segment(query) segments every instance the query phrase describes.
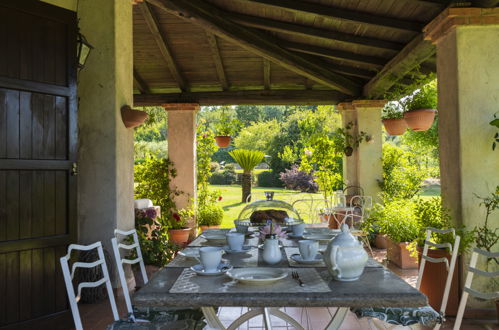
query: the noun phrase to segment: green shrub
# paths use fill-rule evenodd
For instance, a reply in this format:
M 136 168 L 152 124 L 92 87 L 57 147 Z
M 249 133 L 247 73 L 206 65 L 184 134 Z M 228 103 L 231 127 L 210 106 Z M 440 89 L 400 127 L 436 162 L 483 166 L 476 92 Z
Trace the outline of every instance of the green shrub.
M 222 223 L 224 212 L 221 206 L 217 204 L 208 204 L 199 207 L 197 215 L 198 225 L 212 226 L 219 225 Z
M 220 172 L 215 172 L 210 178 L 209 180 L 210 184 L 215 185 L 230 185 L 236 183 L 237 178 L 237 174 L 235 172 L 225 171 L 218 171 Z
M 274 174 L 271 170 L 267 171 L 263 171 L 257 175 L 257 185 L 260 187 L 282 187 L 282 182 L 278 177 L 278 176 Z
M 437 105 L 437 91 L 436 80 L 433 81 L 424 85 L 417 91 L 413 94 L 407 97 L 407 99 L 403 101 L 404 106 L 406 109 L 408 111 L 420 109 L 436 109 Z
M 382 233 L 386 234 L 394 243 L 406 242 L 412 242 L 417 238 L 420 231 L 419 225 L 414 214 L 414 202 L 407 200 L 397 200 L 386 203 L 385 206 L 377 206 L 373 211 L 373 217 L 376 219 Z

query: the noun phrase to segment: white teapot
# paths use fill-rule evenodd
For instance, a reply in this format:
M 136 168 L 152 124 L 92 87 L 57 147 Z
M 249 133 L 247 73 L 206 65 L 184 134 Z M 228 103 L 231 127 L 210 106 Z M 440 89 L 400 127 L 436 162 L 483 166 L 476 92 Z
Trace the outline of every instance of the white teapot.
M 341 233 L 329 242 L 326 250 L 324 254 L 324 260 L 333 278 L 339 281 L 356 281 L 362 274 L 368 259 L 367 251 L 366 253 L 361 242 L 351 234 L 347 224 L 341 224 Z

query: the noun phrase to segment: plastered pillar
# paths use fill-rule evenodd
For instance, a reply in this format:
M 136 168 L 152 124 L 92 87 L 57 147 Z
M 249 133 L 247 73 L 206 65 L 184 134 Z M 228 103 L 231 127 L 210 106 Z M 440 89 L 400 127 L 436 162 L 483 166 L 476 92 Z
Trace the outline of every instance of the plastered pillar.
M 469 8 L 448 8 L 425 28 L 426 38 L 437 45 L 437 61 L 440 161 L 442 196 L 444 205 L 450 209 L 453 220 L 457 225 L 465 225 L 468 230 L 484 223 L 485 209 L 479 206 L 480 201 L 474 195 L 488 196 L 499 183 L 499 152 L 491 149 L 495 129 L 488 124 L 493 118 L 493 114 L 499 110 L 499 8 L 491 9 Z M 473 288 L 490 292 L 492 282 L 475 276 Z M 496 211 L 489 219 L 489 227 L 493 229 L 499 227 L 499 217 Z M 475 307 L 492 306 L 470 299 L 468 305 Z M 498 270 L 494 263 L 490 263 L 492 270 Z M 495 246 L 495 251 L 499 251 L 499 246 Z
M 79 131 L 78 206 L 79 242 L 84 244 L 101 241 L 107 251 L 111 251 L 110 242 L 116 228 L 126 230 L 134 228 L 133 194 L 133 158 L 134 154 L 133 141 L 133 130 L 125 128 L 121 118 L 120 106 L 133 104 L 132 74 L 133 60 L 132 27 L 132 6 L 130 1 L 96 0 L 79 1 L 78 14 L 80 31 L 94 47 L 88 58 L 86 65 L 79 73 L 78 94 L 79 99 L 78 120 Z
M 177 177 L 173 178 L 170 185 L 183 193 L 175 198 L 177 209 L 188 207 L 191 199 L 196 199 L 197 182 L 196 179 L 196 115 L 199 108 L 199 104 L 175 103 L 162 105 L 168 113 L 168 154 L 170 161 L 172 161 L 177 172 Z M 188 227 L 196 227 L 194 220 Z
M 358 100 L 350 103 L 340 103 L 337 107 L 341 111 L 343 126 L 345 128 L 350 122 L 354 125 L 350 132 L 354 136 L 358 136 L 361 132 L 365 132 L 370 138 L 369 142 L 362 141 L 357 149 L 356 147 L 352 155 L 343 157 L 343 173 L 344 181 L 347 186 L 359 186 L 363 188 L 364 194 L 373 198 L 373 202 L 381 202 L 379 194 L 381 192 L 377 181 L 382 179 L 382 142 L 381 111 L 386 101 L 384 100 Z

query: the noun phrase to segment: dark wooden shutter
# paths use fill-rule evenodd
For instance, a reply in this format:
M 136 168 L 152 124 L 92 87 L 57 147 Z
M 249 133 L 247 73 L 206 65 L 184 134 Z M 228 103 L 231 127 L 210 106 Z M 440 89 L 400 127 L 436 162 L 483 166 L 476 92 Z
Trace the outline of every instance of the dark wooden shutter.
M 1 0 L 0 5 L 0 328 L 24 329 L 46 329 L 67 328 L 72 325 L 59 259 L 65 253 L 67 245 L 76 241 L 76 179 L 71 173 L 77 150 L 76 49 L 76 13 L 33 0 Z

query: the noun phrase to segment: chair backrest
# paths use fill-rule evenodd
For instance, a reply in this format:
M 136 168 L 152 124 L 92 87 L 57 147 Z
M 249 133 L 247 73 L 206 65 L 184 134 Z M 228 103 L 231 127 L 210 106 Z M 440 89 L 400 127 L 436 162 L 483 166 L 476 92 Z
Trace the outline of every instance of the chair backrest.
M 114 320 L 118 321 L 119 317 L 106 263 L 102 247 L 101 242 L 97 242 L 90 245 L 79 245 L 73 244 L 69 245 L 67 255 L 60 258 L 61 265 L 71 309 L 76 329 L 79 330 L 83 329 L 79 312 L 78 305 L 81 295 L 81 290 L 84 288 L 88 288 L 97 287 L 105 283 L 113 314 Z M 75 294 L 72 281 L 74 277 L 75 271 L 78 267 L 83 268 L 92 268 L 101 266 L 103 276 L 100 280 L 93 282 L 82 282 L 77 285 L 77 294 Z M 72 251 L 88 251 L 93 249 L 97 249 L 98 255 L 98 259 L 93 262 L 73 262 L 70 272 L 69 265 Z
M 445 263 L 448 274 L 447 275 L 441 306 L 439 312 L 444 316 L 446 308 L 453 277 L 456 262 L 459 250 L 460 240 L 460 236 L 455 234 L 455 228 L 443 229 L 436 229 L 431 227 L 427 227 L 425 241 L 417 280 L 416 287 L 419 291 L 421 284 L 426 262 L 438 263 L 442 262 Z M 434 258 L 428 256 L 429 246 L 437 248 L 448 248 L 451 255 L 450 264 L 446 257 Z M 430 241 L 432 233 L 443 234 L 447 234 L 452 233 L 454 240 L 454 244 L 446 243 L 440 244 L 434 243 Z
M 111 239 L 116 263 L 119 276 L 129 316 L 133 318 L 133 308 L 132 306 L 129 292 L 124 269 L 123 264 L 130 264 L 130 265 L 139 263 L 144 284 L 147 284 L 148 279 L 141 251 L 137 233 L 135 229 L 127 231 L 122 231 L 116 228 L 114 232 L 116 237 Z M 137 257 L 134 259 L 127 259 L 126 256 L 122 258 L 121 256 L 120 249 L 123 249 L 129 251 L 135 249 Z M 131 236 L 133 240 L 133 243 L 128 245 L 122 243 L 118 243 L 117 235 L 121 235 L 122 238 Z
M 315 215 L 315 210 L 314 205 L 316 204 L 316 200 L 311 196 L 308 198 L 298 199 L 293 201 L 292 203 L 292 207 L 296 210 L 298 211 L 302 218 L 302 219 L 307 220 L 312 223 L 316 222 L 317 218 Z M 306 217 L 301 214 L 306 213 Z
M 494 258 L 499 258 L 499 252 L 494 252 L 494 253 L 479 249 L 475 248 L 472 253 L 467 275 L 464 286 L 456 318 L 453 329 L 456 330 L 460 329 L 461 324 L 463 316 L 467 301 L 469 295 L 478 298 L 485 300 L 490 300 L 499 299 L 499 292 L 484 293 L 473 289 L 471 287 L 474 275 L 490 278 L 499 278 L 499 271 L 491 272 L 481 270 L 476 267 L 477 261 L 479 256 L 483 256 L 489 259 Z

